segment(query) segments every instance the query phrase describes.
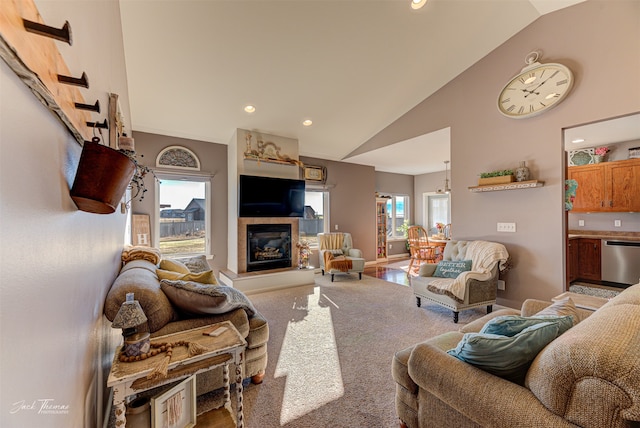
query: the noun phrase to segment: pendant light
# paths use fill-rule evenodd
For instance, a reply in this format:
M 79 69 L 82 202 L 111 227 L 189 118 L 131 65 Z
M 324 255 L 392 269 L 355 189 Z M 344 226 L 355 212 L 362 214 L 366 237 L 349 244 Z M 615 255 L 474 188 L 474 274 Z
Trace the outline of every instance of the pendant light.
M 448 165 L 450 161 L 446 160 L 445 162 L 444 160 L 445 166 L 445 184 L 443 189 L 437 189 L 436 193 L 441 194 L 447 194 L 451 193 L 451 190 L 449 186 L 448 171 Z

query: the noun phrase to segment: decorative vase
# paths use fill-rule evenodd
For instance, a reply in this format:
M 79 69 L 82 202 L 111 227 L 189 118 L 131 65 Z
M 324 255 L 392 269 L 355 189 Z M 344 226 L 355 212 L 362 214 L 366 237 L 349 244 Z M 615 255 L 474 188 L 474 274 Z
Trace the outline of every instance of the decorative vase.
M 516 181 L 519 182 L 525 181 L 529 180 L 530 176 L 530 172 L 528 167 L 526 165 L 525 161 L 521 161 L 519 167 L 515 170 Z
M 594 163 L 600 163 L 604 161 L 604 155 L 593 155 Z

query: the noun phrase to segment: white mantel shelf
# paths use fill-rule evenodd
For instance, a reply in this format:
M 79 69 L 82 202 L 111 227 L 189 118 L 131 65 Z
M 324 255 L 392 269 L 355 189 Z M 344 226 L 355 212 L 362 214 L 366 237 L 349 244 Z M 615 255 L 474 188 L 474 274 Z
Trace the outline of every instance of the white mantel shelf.
M 544 186 L 544 181 L 534 180 L 529 180 L 527 181 L 506 183 L 502 184 L 486 185 L 469 187 L 468 189 L 472 192 L 479 192 L 502 191 L 507 190 L 526 189 L 535 188 Z

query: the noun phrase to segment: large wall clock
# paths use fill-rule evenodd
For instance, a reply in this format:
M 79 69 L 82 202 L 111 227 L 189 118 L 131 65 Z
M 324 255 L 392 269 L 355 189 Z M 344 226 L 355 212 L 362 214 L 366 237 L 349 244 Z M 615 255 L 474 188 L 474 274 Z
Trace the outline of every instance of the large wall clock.
M 503 88 L 500 93 L 497 102 L 498 110 L 507 117 L 517 119 L 531 117 L 542 113 L 559 104 L 569 93 L 573 85 L 573 75 L 570 69 L 562 64 L 554 63 L 541 63 L 537 61 L 539 53 L 533 52 L 526 57 L 527 66 L 523 68 L 521 72 L 510 80 Z

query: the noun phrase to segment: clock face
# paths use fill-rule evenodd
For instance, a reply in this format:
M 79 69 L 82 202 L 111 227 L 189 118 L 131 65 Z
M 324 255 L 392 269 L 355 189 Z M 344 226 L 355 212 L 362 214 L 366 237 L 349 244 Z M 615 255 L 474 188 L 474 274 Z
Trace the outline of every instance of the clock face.
M 569 93 L 573 84 L 573 77 L 571 72 L 565 65 L 548 63 L 550 64 L 537 64 L 527 67 L 503 88 L 498 99 L 498 109 L 504 115 L 511 118 L 521 118 L 530 117 L 541 113 L 560 103 Z

